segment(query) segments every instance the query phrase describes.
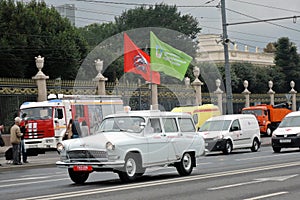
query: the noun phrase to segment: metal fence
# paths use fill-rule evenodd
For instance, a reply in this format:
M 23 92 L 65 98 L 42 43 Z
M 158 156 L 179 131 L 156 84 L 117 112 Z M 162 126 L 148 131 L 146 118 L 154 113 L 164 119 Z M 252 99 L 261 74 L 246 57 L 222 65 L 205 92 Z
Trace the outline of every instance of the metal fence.
M 18 112 L 20 106 L 23 102 L 30 101 L 37 101 L 37 87 L 35 81 L 30 79 L 22 79 L 0 78 L 0 123 L 4 124 L 8 128 L 13 122 L 14 118 Z M 121 95 L 125 105 L 129 105 L 132 110 L 136 110 L 149 109 L 150 107 L 151 93 L 149 85 L 125 84 L 106 82 L 106 93 L 109 95 Z M 195 105 L 195 94 L 192 87 L 188 87 L 183 84 L 181 85 L 170 85 L 158 86 L 158 95 L 159 109 L 169 111 L 176 106 L 185 105 Z M 47 80 L 47 94 L 80 94 L 87 95 L 96 94 L 96 84 L 92 81 Z M 234 113 L 239 113 L 241 109 L 245 106 L 245 96 L 242 94 L 233 94 L 233 103 Z M 270 103 L 270 98 L 268 94 L 250 94 L 250 103 L 251 105 L 263 103 L 268 104 Z M 210 103 L 217 104 L 217 99 L 215 95 L 210 93 L 202 93 L 202 104 Z M 287 94 L 275 94 L 275 103 L 287 102 Z M 226 111 L 226 98 L 224 93 L 223 100 L 223 111 Z M 297 95 L 297 102 L 299 102 L 299 98 Z

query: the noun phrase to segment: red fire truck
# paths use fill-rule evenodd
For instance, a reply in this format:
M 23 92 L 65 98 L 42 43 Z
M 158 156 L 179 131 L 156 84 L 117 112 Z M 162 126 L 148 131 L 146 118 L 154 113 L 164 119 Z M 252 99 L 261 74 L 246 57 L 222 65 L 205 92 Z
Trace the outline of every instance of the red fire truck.
M 106 115 L 115 113 L 124 110 L 122 99 L 118 96 L 104 95 L 100 96 L 96 95 L 61 95 L 62 98 L 52 99 L 41 102 L 24 102 L 20 108 L 20 117 L 22 118 L 21 127 L 26 123 L 26 130 L 24 136 L 26 149 L 29 155 L 37 155 L 46 151 L 44 150 L 56 148 L 57 142 L 61 141 L 66 129 L 67 124 L 71 118 L 74 119 L 76 115 L 80 124 L 85 120 L 84 124 L 87 125 L 87 130 L 81 133 L 87 135 L 93 134 L 99 124 Z

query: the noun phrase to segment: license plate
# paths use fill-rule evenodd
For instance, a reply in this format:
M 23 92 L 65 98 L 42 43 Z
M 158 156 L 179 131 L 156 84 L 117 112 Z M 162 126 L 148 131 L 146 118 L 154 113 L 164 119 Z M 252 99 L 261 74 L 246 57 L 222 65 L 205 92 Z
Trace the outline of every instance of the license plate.
M 92 166 L 86 165 L 75 165 L 74 167 L 73 165 L 73 170 L 76 171 L 92 171 L 93 170 Z
M 280 143 L 290 143 L 291 141 L 291 139 L 280 139 Z

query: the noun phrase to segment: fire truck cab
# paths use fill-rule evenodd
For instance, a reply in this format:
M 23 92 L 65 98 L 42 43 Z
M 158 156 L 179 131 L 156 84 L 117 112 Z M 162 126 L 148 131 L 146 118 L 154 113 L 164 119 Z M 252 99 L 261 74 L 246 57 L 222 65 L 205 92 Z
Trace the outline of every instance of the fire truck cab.
M 20 116 L 22 119 L 20 126 L 25 126 L 24 140 L 27 151 L 28 154 L 32 156 L 43 153 L 48 149 L 55 149 L 58 142 L 61 141 L 66 129 L 68 123 L 70 119 L 74 119 L 76 115 L 82 129 L 82 134 L 80 137 L 93 134 L 95 130 L 105 116 L 111 114 L 124 110 L 122 98 L 118 96 L 104 95 L 65 95 L 60 98 L 54 99 L 49 99 L 48 101 L 38 102 L 24 102 L 20 107 Z M 82 128 L 84 124 L 86 128 Z

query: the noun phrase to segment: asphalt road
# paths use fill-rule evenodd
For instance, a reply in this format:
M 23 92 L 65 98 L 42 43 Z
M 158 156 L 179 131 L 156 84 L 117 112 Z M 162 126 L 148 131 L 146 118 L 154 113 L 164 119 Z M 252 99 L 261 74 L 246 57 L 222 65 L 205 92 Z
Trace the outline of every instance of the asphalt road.
M 174 168 L 153 168 L 146 171 L 145 175 L 132 184 L 122 184 L 119 180 L 116 174 L 108 172 L 97 172 L 91 174 L 86 184 L 82 185 L 73 184 L 69 178 L 66 169 L 57 168 L 53 166 L 46 166 L 38 168 L 22 168 L 22 170 L 12 170 L 0 171 L 0 188 L 2 200 L 11 199 L 102 199 L 190 199 L 231 199 L 298 199 L 300 194 L 300 174 L 299 170 L 300 162 L 300 153 L 298 149 L 285 150 L 281 153 L 273 153 L 271 146 L 263 146 L 260 151 L 254 153 L 249 150 L 243 150 L 235 151 L 230 155 L 224 155 L 218 152 L 209 154 L 198 160 L 198 166 L 194 170 L 191 176 L 180 177 Z

